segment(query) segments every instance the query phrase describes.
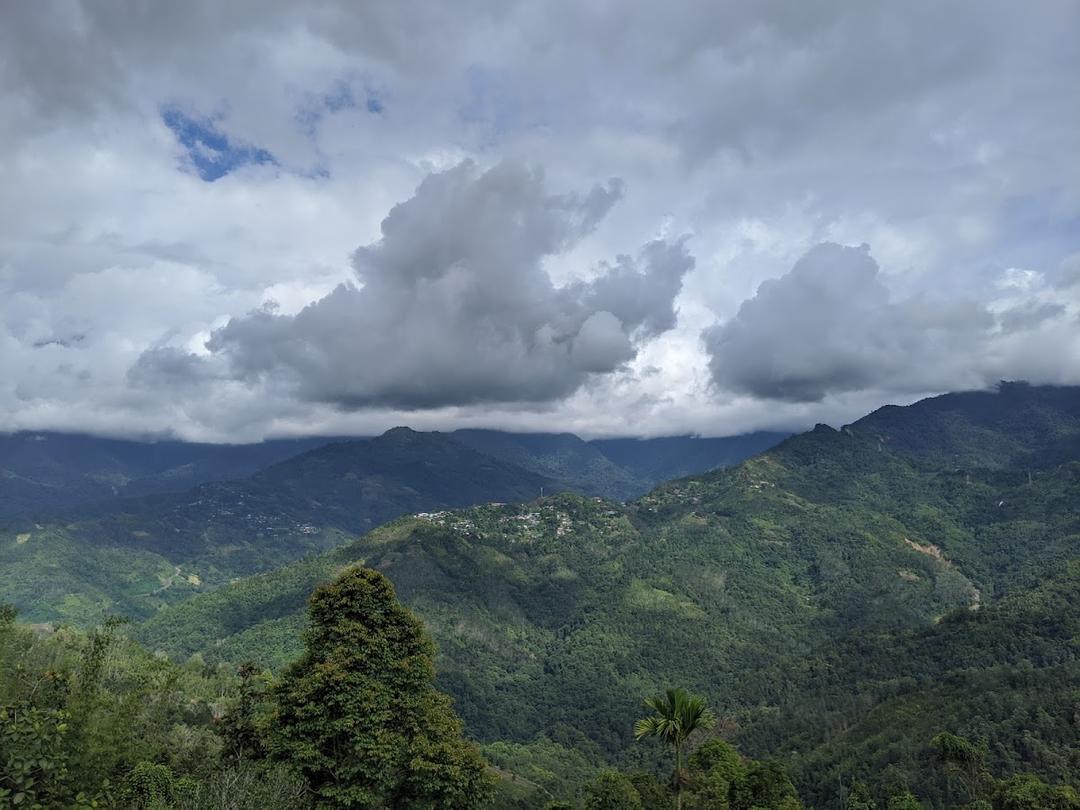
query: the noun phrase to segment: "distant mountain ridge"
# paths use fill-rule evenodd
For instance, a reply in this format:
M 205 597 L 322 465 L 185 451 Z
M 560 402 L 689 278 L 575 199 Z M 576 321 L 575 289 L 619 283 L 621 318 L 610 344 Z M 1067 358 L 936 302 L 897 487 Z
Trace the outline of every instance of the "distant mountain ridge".
M 0 516 L 37 512 L 47 515 L 67 508 L 153 494 L 179 493 L 201 484 L 245 479 L 274 464 L 330 444 L 365 441 L 370 437 L 310 437 L 268 440 L 251 444 L 210 444 L 168 440 L 144 441 L 42 431 L 25 431 L 0 435 Z M 765 432 L 713 439 L 685 436 L 654 439 L 603 440 L 585 441 L 571 433 L 515 433 L 493 430 L 466 429 L 445 434 L 471 448 L 559 482 L 557 486 L 622 500 L 642 494 L 663 481 L 733 463 L 769 447 L 789 434 Z
M 554 478 L 576 492 L 624 500 L 643 495 L 660 483 L 677 478 L 731 465 L 774 446 L 791 434 L 765 431 L 727 437 L 705 438 L 690 435 L 653 438 L 598 439 L 586 441 L 570 433 L 511 433 L 501 431 L 466 429 L 450 433 L 455 439 L 480 451 Z
M 399 426 L 376 438 L 336 441 L 313 447 L 288 445 L 302 450 L 239 480 L 208 481 L 183 491 L 44 506 L 0 519 L 0 599 L 12 601 L 31 619 L 84 622 L 114 611 L 140 617 L 191 595 L 335 546 L 403 514 L 447 509 L 489 502 L 517 502 L 560 491 L 636 493 L 651 486 L 633 472 L 617 466 L 576 436 L 551 434 L 500 434 L 495 432 L 425 433 Z M 86 441 L 85 459 L 71 468 L 72 475 L 100 476 L 100 470 L 118 467 L 116 448 L 137 458 L 122 470 L 152 473 L 196 451 L 183 447 L 131 448 L 128 443 Z M 248 463 L 254 454 L 279 455 L 286 445 L 252 446 L 244 456 L 237 447 L 220 451 L 237 464 Z M 161 460 L 150 463 L 139 452 Z M 595 473 L 597 487 L 588 484 Z
M 113 498 L 181 491 L 202 483 L 247 477 L 261 468 L 334 440 L 326 437 L 269 440 L 261 443 L 236 445 L 192 443 L 172 440 L 140 441 L 41 431 L 24 431 L 0 435 L 0 515 L 64 508 Z
M 207 588 L 329 548 L 403 513 L 536 497 L 552 480 L 481 454 L 445 436 L 397 428 L 375 439 L 329 443 L 274 464 L 243 480 L 205 483 L 187 491 L 100 502 L 66 510 L 54 521 L 40 515 L 9 517 L 0 536 L 0 597 L 19 606 L 29 618 L 63 618 L 82 622 L 112 612 L 141 616 Z

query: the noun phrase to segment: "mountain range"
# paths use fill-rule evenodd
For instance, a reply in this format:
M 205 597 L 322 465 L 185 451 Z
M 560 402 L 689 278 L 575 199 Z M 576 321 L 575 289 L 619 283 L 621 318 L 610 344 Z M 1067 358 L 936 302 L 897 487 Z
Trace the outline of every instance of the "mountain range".
M 782 438 L 782 434 L 757 434 L 729 439 L 679 438 L 641 441 L 638 454 L 617 465 L 593 445 L 569 434 L 510 434 L 487 431 L 425 434 L 401 427 L 375 438 L 325 442 L 311 439 L 218 447 L 167 442 L 155 444 L 43 434 L 9 436 L 0 465 L 12 472 L 3 479 L 11 493 L 0 527 L 0 594 L 33 620 L 95 621 L 112 612 L 142 618 L 161 607 L 231 581 L 338 545 L 402 514 L 492 502 L 516 502 L 559 491 L 598 492 L 623 497 L 649 489 L 660 469 L 685 470 L 686 464 L 634 466 L 635 458 L 645 461 L 654 440 L 693 448 L 691 468 L 707 469 L 739 459 Z M 247 472 L 262 460 L 272 462 L 243 478 L 221 481 L 234 472 Z M 119 497 L 139 490 L 155 492 L 138 497 Z M 199 480 L 193 488 L 179 484 Z M 68 496 L 50 496 L 70 489 Z
M 467 732 L 517 791 L 516 807 L 536 807 L 576 791 L 606 765 L 658 771 L 658 750 L 633 743 L 641 697 L 678 684 L 706 696 L 722 718 L 716 729 L 752 758 L 782 760 L 803 798 L 816 806 L 844 806 L 852 782 L 862 779 L 879 797 L 910 789 L 935 808 L 957 803 L 957 788 L 929 741 L 942 730 L 971 739 L 992 774 L 1029 772 L 1058 785 L 1075 782 L 1080 765 L 1080 389 L 1011 384 L 989 391 L 948 394 L 903 407 L 887 406 L 839 430 L 823 425 L 770 446 L 766 436 L 727 440 L 584 441 L 564 434 L 420 433 L 399 427 L 371 440 L 333 442 L 276 462 L 241 480 L 202 483 L 184 492 L 87 502 L 49 516 L 43 511 L 9 516 L 0 538 L 0 598 L 17 603 L 27 620 L 91 622 L 116 611 L 136 619 L 129 636 L 159 656 L 185 662 L 193 672 L 250 661 L 276 672 L 301 652 L 309 593 L 357 563 L 385 573 L 436 641 L 438 686 L 451 695 Z M 625 501 L 616 497 L 672 472 L 678 477 Z M 692 468 L 721 458 L 738 463 L 702 472 Z
M 206 661 L 251 659 L 276 667 L 297 654 L 308 592 L 346 566 L 360 562 L 385 572 L 436 638 L 440 685 L 453 696 L 468 729 L 509 767 L 528 771 L 549 757 L 648 764 L 630 731 L 640 698 L 675 682 L 702 692 L 723 708 L 734 738 L 753 756 L 784 756 L 805 795 L 828 802 L 851 776 L 916 780 L 931 735 L 945 726 L 985 741 L 995 766 L 1024 765 L 1059 782 L 1080 771 L 1080 747 L 1075 728 L 1080 487 L 1080 390 L 1007 385 L 994 392 L 947 395 L 905 408 L 885 408 L 839 430 L 820 425 L 732 468 L 676 480 L 626 504 L 573 494 L 402 517 L 346 545 L 164 609 L 134 630 L 136 639 L 181 660 L 196 652 Z M 1043 705 L 1069 711 L 1032 724 L 1011 716 Z

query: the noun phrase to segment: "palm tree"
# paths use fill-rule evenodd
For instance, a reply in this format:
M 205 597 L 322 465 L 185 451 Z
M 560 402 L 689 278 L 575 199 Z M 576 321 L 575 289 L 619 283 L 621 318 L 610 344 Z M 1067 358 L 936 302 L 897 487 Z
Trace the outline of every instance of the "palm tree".
M 715 723 L 715 717 L 703 698 L 691 694 L 682 688 L 667 689 L 666 694 L 647 698 L 643 703 L 655 713 L 637 721 L 634 728 L 635 739 L 639 740 L 653 736 L 659 737 L 675 748 L 675 769 L 672 780 L 676 795 L 676 807 L 681 810 L 681 794 L 685 776 L 682 765 L 684 747 L 687 740 L 695 731 L 709 727 Z

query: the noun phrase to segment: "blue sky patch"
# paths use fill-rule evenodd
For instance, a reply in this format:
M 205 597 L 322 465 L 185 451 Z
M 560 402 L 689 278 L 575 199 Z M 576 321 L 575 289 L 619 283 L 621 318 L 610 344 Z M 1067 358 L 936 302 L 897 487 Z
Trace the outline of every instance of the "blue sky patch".
M 278 164 L 271 152 L 262 148 L 233 142 L 215 126 L 213 120 L 193 118 L 174 108 L 166 108 L 161 113 L 162 120 L 176 136 L 177 140 L 187 150 L 189 162 L 203 181 L 212 182 L 245 165 Z
M 362 109 L 371 115 L 380 115 L 384 113 L 385 107 L 383 100 L 370 89 L 364 88 L 362 98 L 358 98 L 352 86 L 345 80 L 336 83 L 331 91 L 321 95 L 309 97 L 306 104 L 300 107 L 296 115 L 296 119 L 302 130 L 310 136 L 314 136 L 318 126 L 324 117 L 352 109 Z
M 348 84 L 342 82 L 336 87 L 334 91 L 326 94 L 323 99 L 326 110 L 332 113 L 335 113 L 341 110 L 356 107 L 356 102 L 351 89 Z
M 357 108 L 361 106 L 350 85 L 345 82 L 340 82 L 334 91 L 325 95 L 323 100 L 326 110 L 334 114 L 342 109 Z M 364 93 L 363 107 L 369 114 L 381 114 L 384 110 L 383 102 L 372 90 L 365 88 Z

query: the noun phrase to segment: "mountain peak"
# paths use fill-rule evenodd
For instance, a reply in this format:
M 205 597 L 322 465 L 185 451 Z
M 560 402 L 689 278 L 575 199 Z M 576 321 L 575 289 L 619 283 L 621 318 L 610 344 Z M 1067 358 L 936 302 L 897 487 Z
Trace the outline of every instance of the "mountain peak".
M 407 426 L 396 426 L 389 429 L 379 436 L 379 438 L 386 439 L 408 440 L 416 438 L 424 434 Z

